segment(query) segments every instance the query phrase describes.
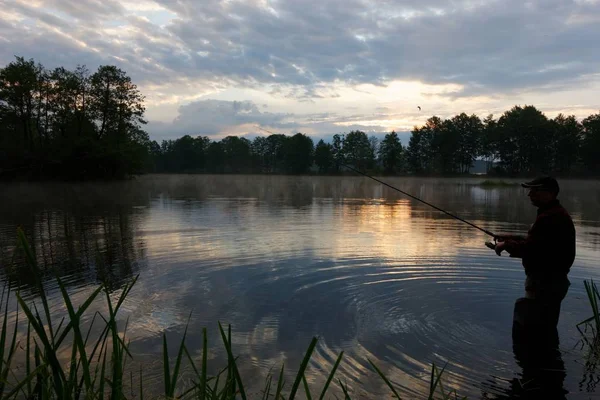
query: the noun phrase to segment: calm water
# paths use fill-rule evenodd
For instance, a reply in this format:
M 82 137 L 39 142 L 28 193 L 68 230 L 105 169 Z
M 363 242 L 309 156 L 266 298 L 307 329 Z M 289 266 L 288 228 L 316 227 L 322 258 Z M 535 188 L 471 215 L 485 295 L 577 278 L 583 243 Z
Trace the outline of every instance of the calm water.
M 21 268 L 6 268 L 15 244 L 15 227 L 22 226 L 35 247 L 40 264 L 57 269 L 76 299 L 81 299 L 103 280 L 116 290 L 139 273 L 140 277 L 123 308 L 122 321 L 129 317 L 129 332 L 136 361 L 143 363 L 148 380 L 161 386 L 160 358 L 163 331 L 175 342 L 180 338 L 191 310 L 187 347 L 199 357 L 202 327 L 209 327 L 210 359 L 216 369 L 224 360 L 216 329 L 218 321 L 232 324 L 234 350 L 239 356 L 243 375 L 257 377 L 250 381 L 255 391 L 271 368 L 285 363 L 290 379 L 313 335 L 320 338 L 307 378 L 318 386 L 342 349 L 346 355 L 337 375 L 365 398 L 389 393 L 370 368 L 366 358 L 375 361 L 408 398 L 427 392 L 430 365 L 448 363 L 447 384 L 470 398 L 513 398 L 523 371 L 512 353 L 511 328 L 514 300 L 522 295 L 524 275 L 519 260 L 497 256 L 483 245 L 486 235 L 367 179 L 358 177 L 184 176 L 146 176 L 130 182 L 83 184 L 5 184 L 0 187 L 0 281 L 10 280 L 33 298 L 35 294 L 27 290 L 33 279 Z M 585 366 L 584 353 L 578 347 L 576 323 L 589 316 L 582 280 L 600 278 L 600 181 L 563 181 L 561 199 L 572 215 L 578 231 L 577 259 L 570 275 L 572 286 L 563 304 L 560 324 L 561 354 L 566 374 L 551 375 L 552 383 L 568 392 L 567 398 L 595 398 L 596 374 Z M 525 232 L 536 215 L 521 187 L 483 188 L 475 185 L 482 180 L 387 178 L 390 183 L 496 232 Z M 52 280 L 47 280 L 55 312 L 65 312 Z

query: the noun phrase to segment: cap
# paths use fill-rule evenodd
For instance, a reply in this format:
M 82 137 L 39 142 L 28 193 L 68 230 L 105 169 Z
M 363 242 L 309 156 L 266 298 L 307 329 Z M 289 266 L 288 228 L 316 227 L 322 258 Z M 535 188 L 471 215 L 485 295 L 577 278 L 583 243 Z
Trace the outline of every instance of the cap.
M 521 186 L 525 188 L 533 188 L 550 191 L 558 194 L 560 190 L 558 183 L 555 178 L 549 177 L 540 177 L 528 182 L 522 183 Z

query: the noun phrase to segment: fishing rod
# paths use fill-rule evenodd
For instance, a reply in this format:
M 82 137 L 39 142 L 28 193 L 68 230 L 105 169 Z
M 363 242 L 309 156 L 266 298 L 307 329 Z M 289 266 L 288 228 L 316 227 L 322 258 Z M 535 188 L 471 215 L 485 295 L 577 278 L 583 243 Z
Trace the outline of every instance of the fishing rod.
M 411 198 L 429 206 L 476 229 L 477 229 L 495 239 L 494 240 L 501 238 L 500 236 L 495 234 L 490 231 L 480 227 L 471 222 L 464 219 L 430 203 L 393 186 L 361 171 L 360 170 L 346 164 L 340 163 L 339 165 L 347 168 L 359 174 L 369 178 L 379 183 L 403 194 Z M 493 249 L 495 248 L 495 244 L 490 242 L 486 242 L 486 246 Z M 257 125 L 259 129 L 272 134 L 276 134 L 272 132 Z

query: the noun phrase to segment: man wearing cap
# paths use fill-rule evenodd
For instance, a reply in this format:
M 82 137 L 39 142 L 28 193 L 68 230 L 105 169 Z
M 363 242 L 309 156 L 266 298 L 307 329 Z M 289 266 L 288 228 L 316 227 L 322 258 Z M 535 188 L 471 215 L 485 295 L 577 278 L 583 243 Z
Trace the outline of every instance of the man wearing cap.
M 504 250 L 512 257 L 521 258 L 526 275 L 525 290 L 525 298 L 518 299 L 515 305 L 513 335 L 529 328 L 541 329 L 550 333 L 555 334 L 560 312 L 561 303 L 567 293 L 570 283 L 567 277 L 575 257 L 575 230 L 571 217 L 557 198 L 560 189 L 556 179 L 549 177 L 542 177 L 521 185 L 529 190 L 528 196 L 534 206 L 538 207 L 537 216 L 526 237 L 507 236 L 499 238 L 494 250 L 499 256 Z

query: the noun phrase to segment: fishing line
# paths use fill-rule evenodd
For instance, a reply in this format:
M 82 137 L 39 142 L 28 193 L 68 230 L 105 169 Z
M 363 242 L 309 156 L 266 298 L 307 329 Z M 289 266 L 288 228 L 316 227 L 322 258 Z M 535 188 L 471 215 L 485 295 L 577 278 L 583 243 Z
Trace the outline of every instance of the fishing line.
M 494 238 L 495 239 L 499 237 L 499 236 L 466 220 L 460 217 L 438 207 L 428 202 L 408 193 L 393 186 L 387 183 L 365 173 L 355 168 L 345 164 L 340 164 L 340 165 L 360 174 L 388 187 L 401 193 L 411 198 L 421 202 L 458 220 L 469 225 L 470 226 L 479 230 Z
M 411 198 L 429 206 L 441 212 L 466 224 L 494 238 L 494 241 L 501 238 L 500 236 L 495 234 L 490 231 L 480 227 L 471 222 L 464 219 L 430 203 L 406 192 L 395 187 L 387 183 L 365 173 L 353 167 L 343 163 L 339 163 L 339 165 L 347 168 L 359 174 L 369 178 L 381 184 L 399 192 Z M 272 132 L 259 126 L 256 126 L 260 129 L 271 134 L 276 134 Z M 493 248 L 494 244 L 486 242 L 486 246 Z

